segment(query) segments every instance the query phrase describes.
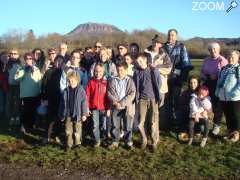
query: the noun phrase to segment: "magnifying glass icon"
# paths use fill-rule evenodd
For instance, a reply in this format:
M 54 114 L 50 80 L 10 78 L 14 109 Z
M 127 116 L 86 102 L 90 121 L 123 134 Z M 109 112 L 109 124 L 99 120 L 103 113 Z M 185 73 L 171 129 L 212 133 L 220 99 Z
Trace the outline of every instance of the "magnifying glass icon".
M 230 3 L 230 7 L 226 10 L 227 13 L 231 11 L 232 9 L 237 7 L 238 5 L 237 1 L 233 0 L 235 1 L 233 1 Z

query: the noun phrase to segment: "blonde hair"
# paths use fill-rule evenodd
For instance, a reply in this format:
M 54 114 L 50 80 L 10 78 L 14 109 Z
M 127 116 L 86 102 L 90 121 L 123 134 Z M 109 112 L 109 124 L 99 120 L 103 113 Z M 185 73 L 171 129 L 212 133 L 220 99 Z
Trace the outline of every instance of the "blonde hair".
M 74 79 L 77 81 L 78 84 L 80 81 L 80 77 L 79 73 L 73 71 L 68 73 L 67 74 L 67 80 Z

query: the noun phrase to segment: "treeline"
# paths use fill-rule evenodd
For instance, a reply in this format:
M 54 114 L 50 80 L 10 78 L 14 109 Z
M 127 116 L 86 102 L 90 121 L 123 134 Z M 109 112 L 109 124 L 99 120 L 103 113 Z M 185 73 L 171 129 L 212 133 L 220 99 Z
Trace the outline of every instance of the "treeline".
M 6 33 L 0 36 L 0 51 L 7 50 L 12 48 L 16 48 L 23 52 L 29 51 L 36 47 L 41 48 L 46 51 L 49 47 L 56 47 L 62 42 L 67 42 L 70 51 L 76 48 L 83 48 L 89 46 L 93 46 L 96 41 L 101 41 L 104 45 L 109 46 L 116 47 L 120 43 L 128 43 L 135 42 L 139 44 L 141 49 L 142 50 L 151 44 L 151 40 L 155 34 L 159 34 L 164 43 L 167 39 L 167 35 L 159 32 L 153 29 L 147 29 L 142 31 L 140 30 L 135 30 L 132 32 L 122 32 L 112 33 L 97 35 L 93 35 L 83 34 L 76 36 L 64 36 L 57 33 L 52 33 L 36 37 L 32 29 L 26 32 L 19 30 L 10 30 Z M 189 54 L 191 58 L 201 59 L 207 56 L 208 54 L 207 46 L 209 42 L 216 41 L 221 44 L 222 52 L 223 55 L 226 55 L 229 50 L 234 49 L 240 49 L 240 41 L 236 41 L 234 45 L 226 43 L 222 40 L 216 39 L 212 39 L 194 38 L 189 40 L 183 41 L 188 49 Z

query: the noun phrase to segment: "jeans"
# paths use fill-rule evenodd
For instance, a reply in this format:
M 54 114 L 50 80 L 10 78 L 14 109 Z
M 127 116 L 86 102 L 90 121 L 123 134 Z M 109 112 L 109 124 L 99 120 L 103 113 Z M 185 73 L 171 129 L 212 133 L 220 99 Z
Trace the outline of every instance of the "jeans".
M 9 85 L 9 90 L 7 94 L 7 117 L 10 118 L 15 117 L 19 117 L 20 107 L 20 99 L 19 94 L 20 96 L 20 90 L 19 85 Z
M 189 123 L 189 137 L 192 138 L 193 138 L 194 134 L 194 128 L 196 123 L 199 124 L 203 124 L 204 128 L 203 135 L 204 138 L 207 138 L 208 137 L 209 129 L 209 123 L 208 119 L 199 119 L 199 122 L 198 123 L 193 120 L 195 119 L 191 119 Z
M 113 139 L 113 143 L 119 143 L 120 137 L 120 129 L 121 119 L 123 122 L 123 129 L 125 133 L 124 136 L 125 143 L 132 143 L 132 135 L 133 119 L 126 113 L 126 109 L 120 110 L 118 110 L 114 109 L 112 115 L 112 124 L 113 126 L 112 131 Z
M 95 140 L 95 142 L 100 142 L 100 132 L 101 132 L 103 139 L 107 139 L 108 135 L 108 127 L 107 120 L 108 120 L 105 114 L 105 110 L 92 110 L 93 129 L 93 133 Z
M 139 128 L 142 138 L 142 143 L 146 144 L 147 142 L 147 134 L 151 128 L 151 137 L 153 141 L 154 144 L 157 144 L 159 140 L 159 122 L 158 109 L 158 105 L 154 99 L 152 100 L 146 100 L 140 99 L 140 119 Z

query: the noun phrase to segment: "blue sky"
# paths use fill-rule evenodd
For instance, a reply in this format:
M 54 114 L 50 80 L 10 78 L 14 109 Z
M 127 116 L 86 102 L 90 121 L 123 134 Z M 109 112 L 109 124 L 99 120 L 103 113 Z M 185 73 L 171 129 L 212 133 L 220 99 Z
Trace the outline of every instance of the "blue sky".
M 226 9 L 229 7 L 231 0 L 121 0 L 117 1 L 111 0 L 93 0 L 89 1 L 73 0 L 37 0 L 33 1 L 27 0 L 17 0 L 7 1 L 5 0 L 1 2 L 0 19 L 0 35 L 1 35 L 12 29 L 19 29 L 24 30 L 33 29 L 33 30 L 37 36 L 53 32 L 64 34 L 69 32 L 79 24 L 87 22 L 94 22 L 107 23 L 115 25 L 121 29 L 131 31 L 135 29 L 155 28 L 161 32 L 166 33 L 169 28 L 176 28 L 179 32 L 180 36 L 185 39 L 197 36 L 208 37 L 240 37 L 240 0 L 236 0 L 239 6 L 231 10 L 230 13 L 226 13 Z M 216 4 L 224 2 L 224 10 L 216 10 Z M 200 11 L 193 10 L 195 5 L 197 5 L 195 9 Z

